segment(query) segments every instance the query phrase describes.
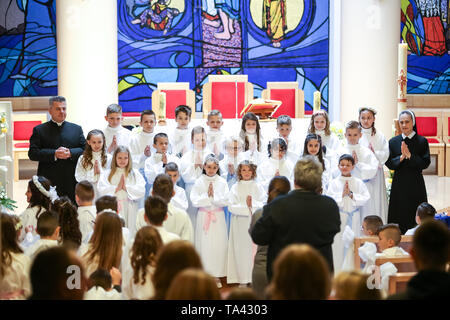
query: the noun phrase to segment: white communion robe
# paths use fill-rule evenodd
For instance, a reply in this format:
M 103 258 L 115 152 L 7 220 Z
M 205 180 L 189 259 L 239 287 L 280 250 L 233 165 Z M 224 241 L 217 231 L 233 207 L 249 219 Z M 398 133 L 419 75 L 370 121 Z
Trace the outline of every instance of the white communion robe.
M 305 138 L 306 137 L 300 137 L 300 139 L 296 139 L 291 137 L 292 136 L 288 136 L 287 139 L 285 138 L 282 139 L 287 140 L 288 146 L 287 152 L 286 154 L 286 158 L 291 161 L 291 162 L 295 167 L 295 165 L 300 158 L 303 150 L 303 146 Z M 280 138 L 282 138 L 281 135 Z
M 351 173 L 355 177 L 361 179 L 365 184 L 368 189 L 370 194 L 373 194 L 373 191 L 368 185 L 371 179 L 374 179 L 377 173 L 379 163 L 373 152 L 366 147 L 362 146 L 361 144 L 351 145 L 347 144 L 340 148 L 337 153 L 336 164 L 338 161 L 338 159 L 341 155 L 346 153 L 352 155 L 352 152 L 355 151 L 358 158 L 358 162 L 355 166 Z M 368 202 L 360 209 L 361 222 L 365 216 L 370 215 L 379 215 L 379 213 L 375 211 L 375 198 L 370 198 Z M 337 166 L 333 174 L 334 177 L 340 175 L 340 172 Z
M 341 146 L 341 142 L 337 136 L 332 131 L 330 135 L 326 135 L 324 130 L 315 130 L 315 133 L 321 136 L 322 141 L 322 145 L 326 147 L 326 150 L 325 157 L 329 160 L 332 167 L 333 167 L 335 163 L 336 165 L 338 164 L 334 162 L 336 157 L 336 153 Z
M 125 172 L 123 168 L 118 168 L 111 178 L 111 182 L 108 181 L 108 177 L 110 173 L 110 169 L 104 171 L 100 177 L 98 184 L 98 188 L 100 195 L 109 195 L 117 197 L 119 214 L 124 218 L 126 227 L 129 228 L 131 237 L 134 237 L 136 225 L 136 217 L 138 209 L 138 202 L 145 194 L 145 180 L 138 170 L 134 169 L 129 173 L 125 180 L 126 187 L 127 191 L 121 190 L 117 192 L 115 190 L 120 181 L 122 175 Z
M 205 270 L 214 277 L 225 277 L 227 274 L 227 250 L 228 244 L 227 229 L 224 208 L 228 205 L 229 191 L 227 183 L 225 179 L 216 174 L 212 178 L 203 174 L 196 181 L 192 189 L 191 196 L 192 204 L 199 209 L 196 221 L 195 236 L 195 246 L 201 258 Z M 208 189 L 211 182 L 213 184 L 214 196 L 209 198 L 208 194 Z
M 124 253 L 122 260 L 122 298 L 125 300 L 147 300 L 151 299 L 154 295 L 154 286 L 152 280 L 152 276 L 156 267 L 148 265 L 146 268 L 145 282 L 146 283 L 142 284 L 142 270 L 140 270 L 139 278 L 138 283 L 134 283 L 134 273 L 133 269 L 131 265 L 131 246 L 130 250 Z
M 332 245 L 333 257 L 333 262 L 336 274 L 342 269 L 345 255 L 347 250 L 344 246 L 342 238 L 345 227 L 349 226 L 357 237 L 360 235 L 361 223 L 359 212 L 360 208 L 370 199 L 370 195 L 366 186 L 362 180 L 352 176 L 348 177 L 339 176 L 331 181 L 326 194 L 335 200 L 340 210 L 341 228 L 340 232 L 336 234 Z M 342 197 L 343 190 L 346 182 L 348 182 L 349 188 L 353 193 L 353 199 L 347 196 Z
M 163 153 L 155 153 L 145 160 L 144 169 L 145 176 L 149 184 L 152 186 L 157 175 L 164 173 L 165 169 L 162 161 Z M 167 163 L 173 162 L 179 165 L 180 159 L 174 155 L 166 153 Z
M 249 134 L 247 133 L 246 135 L 249 141 L 249 149 L 246 151 L 242 153 L 245 160 L 248 160 L 258 166 L 268 158 L 268 153 L 267 146 L 268 144 L 263 140 L 261 136 L 260 137 L 260 151 L 257 150 L 257 134 Z
M 132 134 L 129 148 L 132 156 L 133 162 L 133 168 L 141 169 L 144 168 L 144 164 L 148 157 L 143 153 L 148 145 L 150 148 L 151 155 L 156 152 L 155 148 L 153 147 L 154 137 L 156 135 L 155 131 L 149 133 L 142 131 Z
M 281 159 L 282 160 L 277 160 L 273 158 L 269 158 L 263 162 L 258 166 L 257 171 L 257 180 L 262 183 L 265 193 L 267 193 L 269 184 L 271 180 L 275 175 L 276 171 L 278 170 L 280 176 L 285 176 L 290 182 L 293 188 L 293 176 L 294 166 L 291 161 L 285 158 Z
M 127 129 L 122 126 L 119 126 L 115 128 L 112 128 L 108 125 L 104 130 L 103 132 L 105 136 L 106 150 L 108 150 L 108 149 L 111 144 L 113 140 L 113 137 L 116 136 L 117 146 L 121 145 L 127 147 L 129 149 L 132 136 L 132 135 L 131 131 Z
M 97 214 L 95 206 L 82 206 L 78 207 L 78 215 L 79 225 L 82 236 L 82 242 L 84 243 L 88 243 L 91 234 L 92 234 Z
M 175 195 L 171 198 L 170 203 L 171 203 L 176 207 L 185 211 L 187 211 L 188 207 L 188 200 L 186 195 L 186 191 L 181 187 L 177 185 L 174 185 L 174 187 Z
M 171 133 L 169 136 L 169 140 L 171 152 L 172 154 L 176 155 L 181 152 L 183 156 L 188 151 L 192 149 L 192 142 L 191 135 L 192 127 L 191 129 L 189 125 L 188 128 L 184 129 L 175 128 Z M 184 154 L 183 152 L 184 149 Z
M 254 245 L 248 231 L 250 226 L 252 214 L 257 210 L 262 207 L 267 197 L 263 187 L 254 180 L 246 181 L 241 180 L 232 186 L 230 193 L 230 203 L 227 209 L 232 213 L 231 220 L 228 246 L 227 279 L 227 283 L 235 283 L 244 284 L 252 282 L 252 277 L 254 249 Z M 247 196 L 252 196 L 252 209 L 250 210 L 247 205 Z
M 238 166 L 241 162 L 245 160 L 244 154 L 242 153 L 238 153 L 237 157 L 232 157 L 226 153 L 223 159 L 219 162 L 220 172 L 221 176 L 227 181 L 229 188 L 237 182 L 237 172 Z M 234 174 L 230 174 L 228 170 L 228 165 L 230 164 L 234 166 L 235 173 Z
M 22 231 L 25 235 L 27 228 L 31 230 L 31 235 L 32 233 L 33 237 L 38 236 L 37 231 L 36 233 L 37 224 L 37 220 L 36 216 L 39 212 L 39 215 L 44 212 L 46 211 L 46 209 L 42 207 L 38 206 L 33 206 L 35 207 L 29 207 L 24 210 L 24 212 L 20 215 L 20 219 L 23 227 Z
M 9 266 L 5 266 L 4 271 L 5 272 L 4 276 L 0 277 L 0 300 L 22 300 L 27 298 L 31 293 L 31 286 L 29 276 L 31 265 L 31 260 L 26 254 L 22 253 L 15 253 L 11 252 L 11 263 Z
M 381 132 L 377 131 L 375 135 L 372 135 L 372 129 L 362 129 L 363 136 L 360 140 L 360 144 L 368 148 L 370 143 L 373 147 L 375 156 L 379 163 L 377 172 L 375 178 L 372 179 L 366 184 L 374 201 L 372 202 L 375 206 L 373 212 L 381 217 L 383 223 L 387 223 L 388 205 L 387 191 L 385 181 L 385 177 L 383 167 L 389 156 L 389 143 Z M 365 212 L 365 208 L 362 209 L 362 217 L 364 217 L 370 214 Z
M 224 154 L 223 142 L 224 138 L 224 133 L 220 130 L 209 129 L 206 131 L 207 143 L 207 148 L 211 150 L 214 154 L 215 149 L 214 148 L 215 144 L 217 148 L 217 149 L 219 153 L 215 156 L 219 156 L 219 154 Z
M 85 180 L 89 181 L 94 187 L 95 199 L 99 198 L 97 186 L 99 178 L 102 172 L 107 169 L 111 168 L 111 164 L 112 156 L 111 154 L 106 154 L 107 160 L 104 167 L 102 166 L 101 151 L 97 152 L 92 152 L 92 159 L 91 161 L 92 167 L 88 167 L 87 169 L 82 166 L 82 162 L 84 155 L 80 156 L 77 163 L 75 173 L 75 179 L 79 182 Z M 97 160 L 99 164 L 100 174 L 94 174 L 94 167 Z

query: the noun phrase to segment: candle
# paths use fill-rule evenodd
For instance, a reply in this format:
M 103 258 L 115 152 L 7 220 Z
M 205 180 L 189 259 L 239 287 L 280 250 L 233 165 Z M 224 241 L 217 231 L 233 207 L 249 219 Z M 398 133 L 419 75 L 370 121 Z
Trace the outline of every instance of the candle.
M 316 111 L 321 109 L 321 95 L 320 91 L 315 91 L 314 93 L 314 97 L 313 110 Z
M 407 99 L 406 95 L 407 91 L 407 56 L 408 44 L 403 42 L 399 44 L 398 51 L 398 75 L 397 79 L 398 87 L 398 114 L 403 110 L 407 109 Z
M 159 108 L 159 118 L 161 119 L 165 119 L 166 117 L 166 93 L 161 91 L 159 94 L 159 101 L 160 99 Z

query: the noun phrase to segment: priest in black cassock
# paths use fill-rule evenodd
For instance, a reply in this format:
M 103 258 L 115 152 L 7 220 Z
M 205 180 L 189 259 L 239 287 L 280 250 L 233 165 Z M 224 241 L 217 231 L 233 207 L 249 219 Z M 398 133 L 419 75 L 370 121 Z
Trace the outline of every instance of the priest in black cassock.
M 385 165 L 390 169 L 395 171 L 392 183 L 390 197 L 388 215 L 388 223 L 398 223 L 403 235 L 409 229 L 416 225 L 415 218 L 417 208 L 420 203 L 427 202 L 427 195 L 425 183 L 423 178 L 422 171 L 428 167 L 430 163 L 430 156 L 429 145 L 427 139 L 417 134 L 417 130 L 415 124 L 415 116 L 413 112 L 409 110 L 404 110 L 399 115 L 399 123 L 402 134 L 390 139 L 389 144 L 390 155 Z
M 76 183 L 75 176 L 75 170 L 78 158 L 83 153 L 85 146 L 85 139 L 82 129 L 79 125 L 65 121 L 66 115 L 66 98 L 59 96 L 50 98 L 49 103 L 49 112 L 52 120 L 37 126 L 33 129 L 33 133 L 30 139 L 30 146 L 28 154 L 30 160 L 39 161 L 37 174 L 45 177 L 51 181 L 52 185 L 56 186 L 56 190 L 59 196 L 67 195 L 75 204 L 75 197 L 74 192 Z

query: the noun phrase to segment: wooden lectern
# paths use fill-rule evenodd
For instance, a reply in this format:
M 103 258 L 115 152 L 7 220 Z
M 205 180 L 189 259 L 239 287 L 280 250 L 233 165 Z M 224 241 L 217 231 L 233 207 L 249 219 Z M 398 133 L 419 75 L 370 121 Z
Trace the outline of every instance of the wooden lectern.
M 258 99 L 254 99 L 249 102 L 241 112 L 240 116 L 242 117 L 245 113 L 251 112 L 258 116 L 260 120 L 265 120 L 272 119 L 273 114 L 277 111 L 277 109 L 281 106 L 282 102 L 278 100 Z

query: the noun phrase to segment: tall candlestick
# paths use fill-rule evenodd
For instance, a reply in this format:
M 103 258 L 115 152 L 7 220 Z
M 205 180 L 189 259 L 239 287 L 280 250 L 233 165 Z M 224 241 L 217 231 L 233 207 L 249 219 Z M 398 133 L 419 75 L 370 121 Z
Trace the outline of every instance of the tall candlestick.
M 159 117 L 158 124 L 163 126 L 166 125 L 166 119 L 165 121 L 166 115 L 166 93 L 161 91 L 159 94 Z
M 398 86 L 398 114 L 403 110 L 407 109 L 407 99 L 406 95 L 407 91 L 407 56 L 408 44 L 403 42 L 399 44 L 398 51 L 398 76 L 397 80 Z
M 320 91 L 315 91 L 314 93 L 314 97 L 313 110 L 316 111 L 320 110 L 321 108 L 321 95 Z

